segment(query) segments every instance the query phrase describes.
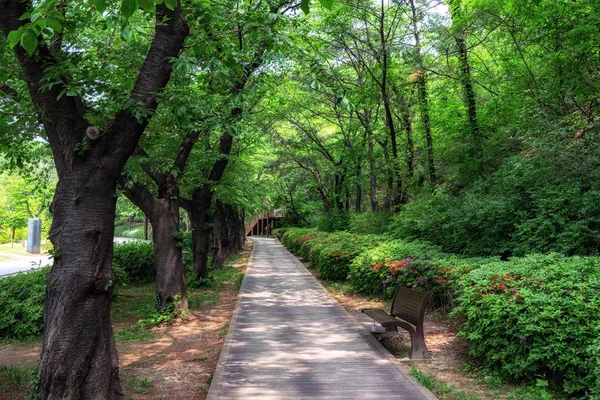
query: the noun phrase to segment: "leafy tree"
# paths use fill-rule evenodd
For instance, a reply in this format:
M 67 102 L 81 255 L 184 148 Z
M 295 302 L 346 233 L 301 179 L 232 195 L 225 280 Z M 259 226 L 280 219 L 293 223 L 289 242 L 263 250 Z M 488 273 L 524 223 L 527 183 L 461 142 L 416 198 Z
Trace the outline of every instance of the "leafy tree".
M 8 42 L 3 42 L 3 48 L 12 47 L 20 69 L 20 76 L 27 87 L 53 153 L 59 179 L 51 210 L 54 217 L 50 237 L 55 249 L 53 267 L 49 276 L 45 312 L 44 344 L 39 367 L 39 398 L 120 398 L 122 391 L 118 376 L 118 363 L 110 321 L 110 308 L 113 277 L 111 268 L 116 182 L 121 170 L 132 153 L 158 104 L 158 95 L 168 82 L 171 72 L 171 58 L 178 56 L 188 34 L 188 27 L 178 3 L 169 0 L 163 4 L 143 3 L 149 10 L 143 14 L 136 12 L 137 1 L 125 0 L 120 5 L 98 1 L 93 8 L 79 3 L 5 1 L 0 4 L 0 27 Z M 148 43 L 148 53 L 133 52 L 127 59 L 135 66 L 104 68 L 112 59 L 96 64 L 97 56 L 111 52 L 111 42 L 117 48 L 125 48 L 137 24 L 156 27 Z M 112 82 L 111 73 L 121 78 L 115 91 L 100 82 Z M 121 38 L 112 35 L 115 25 L 123 26 Z M 86 380 L 79 377 L 82 371 L 86 373 Z M 125 72 L 139 69 L 139 73 Z

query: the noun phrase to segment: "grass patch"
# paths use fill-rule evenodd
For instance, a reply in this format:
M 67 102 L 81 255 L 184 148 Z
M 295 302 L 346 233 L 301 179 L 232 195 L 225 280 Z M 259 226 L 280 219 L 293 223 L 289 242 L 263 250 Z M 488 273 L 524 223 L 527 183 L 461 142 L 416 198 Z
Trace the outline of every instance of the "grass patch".
M 218 299 L 218 294 L 214 292 L 200 291 L 194 291 L 188 295 L 188 306 L 190 310 L 200 310 L 208 308 L 213 306 L 217 303 Z
M 220 331 L 220 333 L 223 337 L 224 336 L 227 334 L 229 327 L 229 322 L 228 322 L 224 324 Z
M 243 278 L 243 272 L 231 265 L 226 265 L 221 268 L 215 270 L 211 270 L 209 277 L 200 281 L 197 280 L 191 271 L 189 271 L 186 280 L 188 283 L 188 291 L 195 289 L 210 289 L 217 290 L 222 288 L 226 282 L 234 281 L 236 284 L 240 285 Z
M 478 396 L 473 395 L 458 389 L 439 380 L 432 375 L 423 373 L 413 366 L 411 366 L 411 373 L 419 383 L 431 391 L 441 400 L 481 400 Z
M 114 322 L 127 322 L 133 320 L 136 322 L 140 319 L 142 319 L 153 313 L 155 305 L 155 296 L 153 284 L 138 286 L 128 286 L 126 291 L 122 290 L 112 304 L 111 319 Z
M 17 393 L 25 395 L 28 391 L 29 384 L 36 374 L 37 369 L 37 365 L 20 364 L 22 365 L 10 366 L 0 366 L 0 393 L 8 393 L 15 394 Z
M 547 391 L 548 382 L 539 378 L 536 385 L 523 385 L 515 386 L 506 384 L 500 377 L 474 374 L 478 379 L 480 384 L 487 386 L 490 390 L 485 393 L 486 396 L 494 398 L 510 400 L 552 400 L 557 398 Z M 417 381 L 431 391 L 441 400 L 481 400 L 478 396 L 456 388 L 454 385 L 450 385 L 438 379 L 434 375 L 426 374 L 413 366 L 411 368 L 411 373 Z
M 238 269 L 230 265 L 226 265 L 219 269 L 212 271 L 212 276 L 214 281 L 221 287 L 225 282 L 242 280 L 244 274 Z
M 144 225 L 138 226 L 132 226 L 130 229 L 128 225 L 122 225 L 117 227 L 116 225 L 114 235 L 117 237 L 123 237 L 140 239 L 144 239 Z M 148 234 L 150 234 L 150 230 L 149 232 Z
M 153 380 L 145 378 L 141 379 L 136 375 L 129 375 L 125 377 L 125 381 L 124 385 L 126 389 L 133 392 L 137 394 L 150 394 L 154 393 L 154 388 L 155 384 Z
M 40 254 L 35 254 L 27 253 L 26 246 L 24 246 L 20 243 L 15 242 L 14 247 L 12 247 L 10 243 L 6 244 L 0 244 L 0 261 L 7 260 L 11 260 L 15 258 L 20 257 L 47 256 L 49 250 L 53 248 L 52 243 L 41 243 L 41 250 Z
M 146 341 L 151 339 L 153 335 L 152 331 L 143 328 L 142 324 L 138 324 L 129 326 L 119 329 L 115 331 L 115 341 L 134 341 L 138 340 L 142 341 Z

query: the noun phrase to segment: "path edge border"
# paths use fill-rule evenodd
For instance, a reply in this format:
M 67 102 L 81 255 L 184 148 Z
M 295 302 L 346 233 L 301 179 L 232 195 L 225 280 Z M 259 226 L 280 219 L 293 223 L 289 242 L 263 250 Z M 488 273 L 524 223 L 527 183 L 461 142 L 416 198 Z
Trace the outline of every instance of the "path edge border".
M 224 364 L 231 350 L 233 341 L 233 329 L 237 324 L 240 313 L 241 301 L 241 294 L 246 285 L 248 272 L 253 262 L 255 247 L 255 243 L 253 239 L 248 239 L 253 241 L 253 247 L 243 279 L 239 289 L 238 294 L 233 313 L 221 352 L 208 390 L 206 400 L 217 400 L 222 387 L 224 383 Z

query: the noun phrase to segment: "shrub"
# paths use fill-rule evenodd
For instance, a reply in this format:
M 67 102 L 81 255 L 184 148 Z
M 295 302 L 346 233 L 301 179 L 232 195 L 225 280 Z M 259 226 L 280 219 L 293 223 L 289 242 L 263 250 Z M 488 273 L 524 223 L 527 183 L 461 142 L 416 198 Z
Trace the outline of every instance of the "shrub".
M 353 213 L 350 217 L 350 231 L 359 234 L 383 234 L 387 232 L 393 213 L 380 211 L 381 212 L 374 212 Z
M 286 233 L 289 228 L 277 228 L 272 230 L 272 236 L 280 240 L 281 240 L 283 235 Z
M 326 232 L 331 232 L 340 231 L 348 229 L 350 220 L 350 211 L 342 211 L 335 209 L 331 211 L 332 212 L 319 214 L 313 218 L 313 224 L 319 231 Z
M 383 239 L 374 235 L 358 235 L 345 232 L 326 233 L 317 231 L 312 229 L 290 228 L 283 236 L 282 241 L 287 248 L 292 252 L 299 255 L 306 260 L 310 262 L 313 267 L 317 269 L 323 279 L 332 280 L 345 280 L 348 274 L 350 264 L 355 257 L 363 251 L 373 246 Z
M 508 263 L 496 262 L 472 271 L 460 280 L 461 293 L 454 314 L 464 321 L 459 335 L 467 339 L 469 346 L 469 354 L 481 362 L 483 368 L 493 371 L 510 380 L 531 380 L 541 376 L 553 383 L 556 389 L 571 397 L 592 393 L 600 394 L 600 311 L 600 271 L 598 258 L 565 257 L 556 254 L 547 256 L 532 256 L 512 260 Z
M 457 281 L 460 276 L 486 262 L 495 261 L 497 259 L 469 258 L 464 258 L 443 253 L 435 247 L 419 241 L 410 242 L 398 240 L 390 240 L 372 248 L 356 257 L 350 266 L 349 282 L 355 291 L 363 294 L 380 296 L 385 299 L 391 299 L 397 286 L 403 286 L 432 293 L 430 307 L 448 311 L 454 307 L 458 293 Z
M 156 273 L 152 243 L 139 241 L 132 241 L 116 244 L 115 243 L 113 257 L 113 269 L 115 276 L 116 288 L 120 285 L 134 283 L 147 283 L 154 282 Z
M 50 267 L 45 267 L 41 269 L 27 273 L 22 273 L 12 276 L 0 279 L 0 320 L 0 337 L 22 340 L 39 337 L 43 331 L 43 312 L 46 288 L 46 282 Z
M 382 240 L 381 237 L 373 235 L 357 235 L 344 232 L 331 233 L 326 238 L 321 238 L 320 242 L 314 245 L 314 264 L 323 279 L 332 280 L 343 280 L 347 279 L 352 261 L 361 253 L 374 246 Z
M 290 250 L 293 254 L 299 254 L 302 246 L 310 239 L 321 235 L 317 231 L 313 229 L 303 228 L 291 228 L 286 231 L 283 236 L 281 240 L 284 246 Z

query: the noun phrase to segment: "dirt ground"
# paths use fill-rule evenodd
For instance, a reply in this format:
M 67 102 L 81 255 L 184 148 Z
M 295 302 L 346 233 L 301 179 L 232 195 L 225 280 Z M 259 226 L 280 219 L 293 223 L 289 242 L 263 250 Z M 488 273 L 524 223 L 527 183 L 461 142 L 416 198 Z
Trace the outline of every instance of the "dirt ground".
M 155 328 L 151 339 L 126 342 L 117 342 L 120 364 L 120 373 L 125 399 L 204 400 L 206 396 L 236 303 L 238 286 L 235 281 L 227 282 L 220 290 L 217 303 L 201 311 L 194 311 L 170 325 Z M 41 346 L 41 342 L 29 344 L 0 344 L 0 366 L 33 365 L 38 362 Z M 249 240 L 244 247 L 242 257 L 232 265 L 245 272 L 252 251 L 253 243 Z M 22 398 L 21 394 L 0 392 L 0 400 Z

